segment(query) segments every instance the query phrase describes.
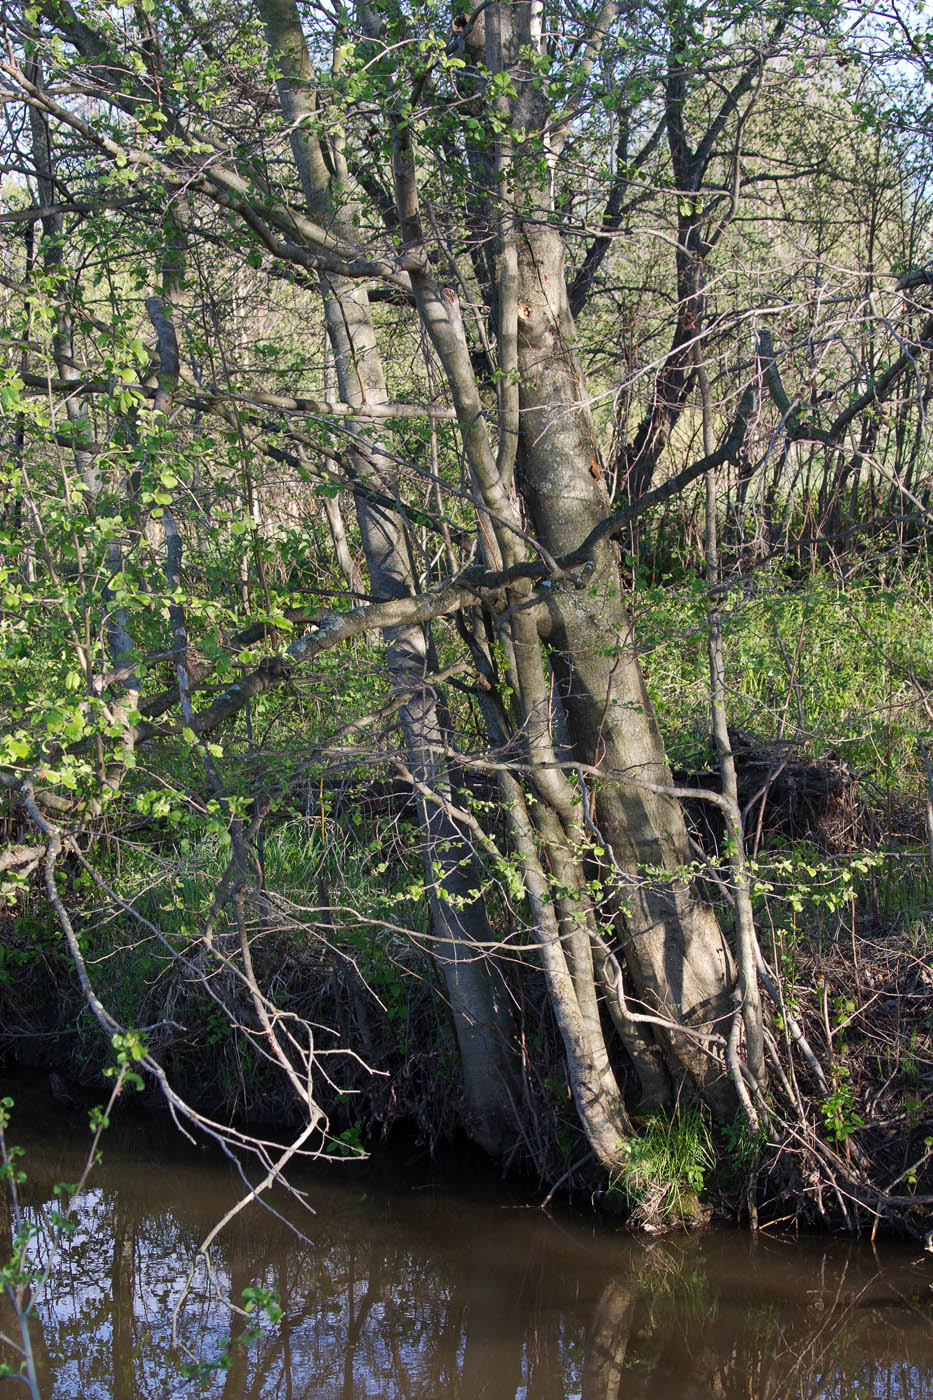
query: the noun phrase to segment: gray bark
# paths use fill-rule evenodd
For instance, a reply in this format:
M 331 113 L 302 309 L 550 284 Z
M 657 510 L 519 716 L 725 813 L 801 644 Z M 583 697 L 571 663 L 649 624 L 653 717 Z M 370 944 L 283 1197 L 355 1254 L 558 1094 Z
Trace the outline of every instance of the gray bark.
M 679 871 L 689 866 L 692 857 L 680 807 L 673 798 L 638 787 L 639 780 L 663 786 L 672 784 L 663 745 L 638 663 L 631 619 L 622 599 L 618 563 L 613 546 L 601 542 L 593 552 L 593 566 L 582 588 L 558 579 L 550 591 L 548 643 L 564 701 L 570 735 L 578 760 L 600 767 L 607 776 L 594 793 L 597 823 L 619 866 L 631 877 L 622 951 L 635 994 L 648 1009 L 701 1034 L 726 1033 L 731 1013 L 732 963 L 714 917 Z M 537 536 L 552 555 L 568 554 L 609 513 L 599 454 L 586 403 L 582 371 L 574 352 L 574 328 L 566 293 L 562 246 L 555 231 L 541 224 L 525 226 L 520 246 L 519 360 L 521 392 L 520 457 L 527 505 Z M 685 1072 L 714 1107 L 727 1111 L 733 1100 L 720 1058 L 710 1053 L 707 1043 L 675 1029 L 655 1028 L 669 1066 L 680 1079 Z M 672 873 L 661 880 L 646 872 L 659 869 Z
M 588 925 L 572 895 L 586 885 L 574 849 L 584 839 L 573 791 L 557 759 L 550 733 L 550 675 L 544 663 L 527 580 L 517 580 L 499 630 L 520 712 L 520 729 L 533 773 L 534 802 L 531 816 L 521 788 L 507 772 L 500 779 L 512 839 L 520 858 L 533 925 L 553 1009 L 564 1044 L 572 1093 L 588 1138 L 600 1161 L 610 1169 L 619 1165 L 621 1143 L 629 1128 L 622 1097 L 611 1065 L 600 1021 Z M 447 377 L 459 421 L 480 519 L 488 518 L 493 533 L 486 543 L 487 554 L 508 567 L 519 562 L 524 551 L 525 533 L 510 484 L 512 466 L 511 453 L 494 453 L 456 300 L 444 294 L 419 254 L 424 248 L 409 126 L 400 122 L 394 142 L 394 171 L 400 223 L 410 256 L 412 289 L 420 317 Z M 499 232 L 503 250 L 513 235 L 504 226 Z M 508 428 L 508 412 L 499 421 Z
M 735 764 L 728 724 L 721 612 L 716 591 L 720 581 L 720 570 L 716 507 L 716 472 L 707 473 L 705 541 L 707 583 L 713 602 L 709 612 L 708 633 L 712 733 L 719 763 L 723 795 L 727 803 L 726 817 L 729 840 L 729 859 L 734 891 L 738 974 L 738 992 L 745 1033 L 746 1055 L 749 1070 L 760 1088 L 764 1087 L 766 1077 L 762 1013 L 757 964 L 760 956 L 754 919 Z M 702 400 L 705 453 L 712 452 L 712 406 L 710 389 L 705 369 L 702 365 L 698 371 Z M 757 1130 L 757 1120 L 740 1079 L 736 1087 L 753 1127 Z
M 441 796 L 440 805 L 417 798 L 422 826 L 430 916 L 457 1035 L 468 1106 L 468 1131 L 488 1151 L 499 1152 L 517 1136 L 516 1101 L 519 1089 L 507 988 L 489 952 L 496 942 L 479 895 L 480 875 L 468 841 L 444 811 L 443 800 L 450 786 L 440 753 L 446 740 L 428 670 L 428 641 L 421 625 L 386 628 L 387 665 L 395 687 L 411 696 L 399 710 L 409 766 L 416 782 Z M 321 222 L 352 238 L 353 228 L 344 229 L 348 208 L 334 203 L 329 169 L 319 142 L 298 122 L 314 114 L 314 76 L 294 0 L 258 0 L 270 49 L 280 66 L 279 92 L 283 115 L 291 127 L 291 144 L 309 212 Z M 366 287 L 348 278 L 321 272 L 320 287 L 341 399 L 352 406 L 389 403 Z M 373 594 L 380 602 L 403 598 L 416 591 L 407 532 L 401 514 L 373 504 L 361 494 L 357 498 L 357 514 Z M 359 480 L 384 485 L 394 480 L 394 463 L 375 443 L 368 453 L 352 452 L 351 465 Z M 328 152 L 339 176 L 347 177 L 339 146 Z

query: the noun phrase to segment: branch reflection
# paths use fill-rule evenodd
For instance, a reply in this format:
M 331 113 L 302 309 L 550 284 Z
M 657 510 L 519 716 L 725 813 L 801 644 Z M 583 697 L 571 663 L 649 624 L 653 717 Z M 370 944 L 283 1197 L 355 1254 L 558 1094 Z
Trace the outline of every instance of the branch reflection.
M 933 1398 L 933 1353 L 928 1260 L 910 1249 L 810 1240 L 788 1241 L 714 1232 L 644 1242 L 602 1226 L 545 1217 L 480 1196 L 446 1197 L 416 1181 L 388 1188 L 357 1167 L 307 1180 L 313 1214 L 285 1196 L 275 1202 L 283 1220 L 257 1207 L 236 1218 L 211 1259 L 218 1286 L 234 1297 L 258 1283 L 280 1294 L 284 1320 L 243 1346 L 244 1320 L 230 1313 L 205 1269 L 198 1272 L 182 1313 L 181 1341 L 206 1362 L 224 1361 L 194 1383 L 190 1393 L 225 1400 L 395 1400 L 669 1400 L 786 1400 L 861 1400 L 865 1397 Z M 181 1356 L 172 1343 L 172 1315 L 198 1241 L 242 1189 L 230 1172 L 193 1154 L 166 1159 L 162 1144 L 136 1129 L 126 1156 L 116 1134 L 85 1201 L 63 1262 L 43 1300 L 34 1333 L 48 1400 L 122 1400 L 183 1392 Z M 68 1148 L 29 1144 L 26 1162 L 35 1221 L 74 1168 Z M 15 1336 L 15 1319 L 4 1302 L 0 1326 Z

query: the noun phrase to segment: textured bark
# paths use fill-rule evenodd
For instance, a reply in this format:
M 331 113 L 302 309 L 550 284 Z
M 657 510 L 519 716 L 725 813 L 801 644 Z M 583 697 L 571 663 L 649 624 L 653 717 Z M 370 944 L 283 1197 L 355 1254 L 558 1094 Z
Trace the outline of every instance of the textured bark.
M 520 858 L 533 925 L 552 1005 L 564 1045 L 571 1088 L 581 1121 L 599 1160 L 610 1170 L 619 1165 L 621 1143 L 629 1128 L 622 1097 L 610 1060 L 601 1025 L 586 910 L 580 901 L 585 884 L 578 854 L 584 837 L 572 789 L 555 752 L 550 731 L 551 686 L 540 645 L 528 580 L 518 578 L 509 590 L 510 604 L 499 628 L 512 689 L 518 700 L 521 739 L 527 752 L 535 791 L 531 815 L 519 784 L 507 773 L 500 779 L 513 842 Z M 485 535 L 485 555 L 508 568 L 520 562 L 525 534 L 511 482 L 514 453 L 506 447 L 493 452 L 456 299 L 444 293 L 425 266 L 410 273 L 417 308 L 446 375 L 460 423 L 477 509 L 491 523 L 492 535 Z M 408 124 L 400 123 L 394 141 L 394 171 L 400 223 L 409 253 L 424 246 Z M 500 259 L 504 268 L 519 269 L 511 215 L 499 227 Z M 500 301 L 502 335 L 509 341 L 521 310 L 513 296 Z M 507 438 L 516 415 L 505 399 L 499 431 Z M 506 738 L 493 727 L 490 732 L 500 744 Z
M 516 1103 L 519 1087 L 506 985 L 489 952 L 496 942 L 479 895 L 480 873 L 466 838 L 443 809 L 450 787 L 441 753 L 448 739 L 439 716 L 438 698 L 428 679 L 428 641 L 423 625 L 402 625 L 385 629 L 388 669 L 395 687 L 411 695 L 399 710 L 408 761 L 416 785 L 439 795 L 440 804 L 417 797 L 423 836 L 429 908 L 435 940 L 434 951 L 441 964 L 459 1046 L 468 1108 L 467 1131 L 487 1150 L 500 1153 L 517 1135 Z M 328 162 L 317 139 L 297 123 L 314 115 L 313 72 L 294 0 L 259 0 L 269 45 L 280 67 L 279 92 L 283 115 L 291 127 L 291 144 L 310 215 L 352 240 L 348 208 L 334 203 Z M 349 278 L 322 272 L 318 278 L 341 399 L 352 407 L 387 404 L 389 400 L 366 286 Z M 358 494 L 357 513 L 373 596 L 381 602 L 406 598 L 417 590 L 404 518 Z M 350 461 L 357 480 L 390 487 L 396 472 L 391 459 L 375 442 L 368 452 L 353 451 Z M 327 153 L 338 175 L 347 175 L 338 146 Z
M 736 768 L 728 724 L 721 613 L 716 592 L 721 580 L 716 515 L 716 472 L 711 470 L 706 479 L 705 549 L 707 585 L 714 602 L 709 614 L 708 631 L 712 733 L 719 763 L 723 795 L 727 804 L 726 821 L 729 838 L 729 859 L 734 892 L 738 975 L 738 992 L 745 1031 L 745 1049 L 749 1071 L 761 1089 L 766 1081 L 762 1011 L 757 966 L 760 955 L 755 927 Z M 712 400 L 705 367 L 701 367 L 698 376 L 702 396 L 704 447 L 709 452 L 712 442 Z M 758 1127 L 755 1111 L 740 1079 L 735 1086 L 754 1130 Z
M 572 959 L 560 926 L 548 881 L 541 866 L 534 830 L 520 785 L 508 774 L 502 779 L 512 840 L 520 859 L 534 932 L 552 1006 L 566 1056 L 569 1081 L 576 1108 L 588 1140 L 600 1163 L 610 1171 L 620 1166 L 622 1142 L 630 1136 L 630 1126 L 605 1048 L 597 1018 L 595 1027 L 585 1002 L 581 1006 L 579 964 L 574 969 L 578 976 L 571 974 Z
M 691 853 L 680 807 L 673 798 L 638 787 L 639 779 L 665 786 L 671 782 L 662 742 L 638 664 L 631 620 L 621 596 L 618 564 L 613 545 L 599 543 L 586 581 L 557 581 L 549 591 L 548 644 L 561 687 L 571 740 L 578 760 L 600 767 L 606 775 L 595 791 L 596 823 L 618 864 L 631 878 L 623 946 L 625 970 L 645 1007 L 701 1033 L 726 1032 L 731 1011 L 733 965 L 713 915 L 676 871 L 690 865 Z M 582 372 L 573 350 L 574 327 L 566 295 L 562 244 L 548 227 L 526 225 L 520 247 L 520 280 L 521 462 L 525 499 L 538 537 L 553 556 L 569 553 L 609 513 L 600 459 L 586 404 Z M 685 1070 L 708 1100 L 725 1111 L 733 1099 L 719 1057 L 710 1053 L 705 1043 L 674 1029 L 655 1030 L 670 1067 L 681 1077 Z M 646 872 L 661 869 L 672 873 L 661 881 Z

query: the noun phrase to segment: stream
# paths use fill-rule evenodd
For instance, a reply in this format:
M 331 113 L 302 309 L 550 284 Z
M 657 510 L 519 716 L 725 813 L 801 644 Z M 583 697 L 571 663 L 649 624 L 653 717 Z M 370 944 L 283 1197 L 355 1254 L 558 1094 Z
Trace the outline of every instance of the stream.
M 529 1198 L 470 1167 L 466 1180 L 423 1161 L 312 1166 L 293 1173 L 306 1204 L 281 1192 L 270 1198 L 276 1213 L 251 1204 L 225 1229 L 205 1261 L 196 1255 L 201 1239 L 243 1191 L 242 1181 L 223 1159 L 188 1146 L 159 1118 L 126 1116 L 114 1122 L 77 1214 L 77 1225 L 40 1301 L 31 1333 L 45 1400 L 144 1400 L 189 1396 L 242 1400 L 441 1400 L 741 1400 L 933 1400 L 933 1257 L 917 1245 L 742 1233 L 722 1228 L 639 1239 L 605 1219 L 528 1207 Z M 88 1141 L 86 1115 L 28 1113 L 28 1124 L 15 1108 L 8 1140 L 25 1146 L 23 1199 L 36 1226 L 55 1204 L 54 1183 L 77 1178 Z M 258 1285 L 278 1293 L 284 1314 L 243 1345 L 244 1319 L 231 1315 L 223 1300 Z M 28 1394 L 21 1381 L 0 1380 L 2 1400 Z M 0 1330 L 11 1332 L 17 1322 L 6 1297 L 0 1305 Z M 188 1381 L 181 1370 L 192 1357 L 208 1367 Z M 32 1254 L 41 1259 L 46 1244 L 37 1229 Z M 3 1206 L 3 1230 L 10 1241 L 10 1212 Z

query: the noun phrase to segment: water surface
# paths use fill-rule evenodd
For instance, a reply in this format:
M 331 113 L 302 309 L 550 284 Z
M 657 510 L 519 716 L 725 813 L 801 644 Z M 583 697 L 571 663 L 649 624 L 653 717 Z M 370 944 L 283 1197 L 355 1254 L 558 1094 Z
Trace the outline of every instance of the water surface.
M 427 1166 L 371 1171 L 353 1164 L 298 1176 L 313 1212 L 277 1196 L 280 1219 L 253 1205 L 226 1230 L 182 1296 L 200 1240 L 242 1191 L 234 1172 L 207 1153 L 183 1149 L 159 1122 L 119 1121 L 108 1134 L 103 1161 L 81 1206 L 77 1229 L 41 1303 L 33 1334 L 47 1400 L 133 1400 L 190 1395 L 235 1400 L 441 1400 L 791 1400 L 933 1400 L 932 1257 L 911 1246 L 749 1236 L 724 1229 L 641 1241 L 602 1221 L 541 1215 L 487 1182 L 445 1191 Z M 26 1145 L 27 1196 L 34 1219 L 51 1200 L 54 1181 L 75 1179 L 86 1140 L 86 1118 L 62 1119 L 41 1129 L 33 1113 L 30 1124 L 14 1121 L 10 1139 Z M 285 1315 L 248 1346 L 225 1344 L 243 1330 L 222 1300 L 258 1283 L 279 1293 Z M 230 1363 L 189 1382 L 180 1375 L 185 1356 L 214 1361 L 226 1352 Z M 0 1381 L 2 1399 L 27 1393 L 19 1382 Z M 4 1331 L 13 1325 L 8 1303 L 0 1316 Z

